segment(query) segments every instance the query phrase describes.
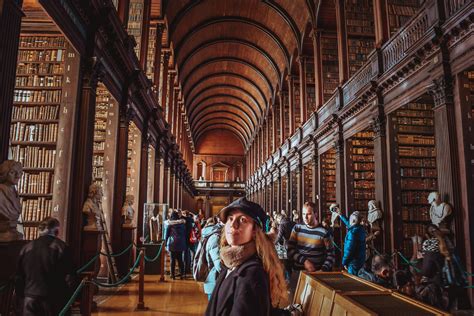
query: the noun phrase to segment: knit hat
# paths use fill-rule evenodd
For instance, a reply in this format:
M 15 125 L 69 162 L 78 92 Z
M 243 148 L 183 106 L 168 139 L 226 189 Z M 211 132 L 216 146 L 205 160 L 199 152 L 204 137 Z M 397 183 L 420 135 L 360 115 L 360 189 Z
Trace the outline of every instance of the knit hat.
M 439 240 L 436 238 L 430 238 L 432 239 L 425 240 L 422 245 L 422 251 L 423 253 L 428 252 L 439 252 Z
M 262 208 L 259 204 L 249 201 L 244 197 L 243 197 L 234 201 L 220 211 L 219 216 L 223 223 L 225 223 L 230 212 L 230 211 L 238 209 L 253 219 L 258 225 L 261 228 L 266 232 L 270 230 L 270 220 L 268 216 L 267 216 Z

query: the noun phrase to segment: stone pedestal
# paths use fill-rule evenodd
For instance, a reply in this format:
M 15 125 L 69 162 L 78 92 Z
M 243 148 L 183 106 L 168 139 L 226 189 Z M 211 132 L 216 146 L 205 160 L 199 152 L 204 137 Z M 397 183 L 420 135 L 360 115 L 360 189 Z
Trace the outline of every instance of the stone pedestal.
M 102 236 L 103 232 L 96 229 L 90 230 L 84 230 L 82 234 L 83 241 L 82 244 L 80 265 L 81 267 L 94 257 L 101 250 L 102 242 Z M 92 272 L 95 277 L 99 271 L 100 265 L 100 261 L 98 258 L 94 263 L 89 266 L 85 271 Z
M 150 275 L 159 275 L 161 272 L 161 262 L 160 258 L 156 258 L 158 259 L 152 262 L 146 262 L 145 265 L 145 274 Z M 147 257 L 153 259 L 157 254 L 160 248 L 160 244 L 142 244 L 145 249 L 145 253 Z M 164 249 L 161 250 L 164 251 Z
M 132 259 L 136 256 L 134 256 L 135 252 L 133 247 L 131 250 L 120 256 L 116 258 L 116 264 L 119 276 L 124 276 L 128 273 L 132 263 Z M 134 231 L 136 227 L 129 225 L 122 225 L 121 241 L 121 245 L 120 249 L 114 249 L 113 252 L 119 252 L 129 246 L 134 240 Z

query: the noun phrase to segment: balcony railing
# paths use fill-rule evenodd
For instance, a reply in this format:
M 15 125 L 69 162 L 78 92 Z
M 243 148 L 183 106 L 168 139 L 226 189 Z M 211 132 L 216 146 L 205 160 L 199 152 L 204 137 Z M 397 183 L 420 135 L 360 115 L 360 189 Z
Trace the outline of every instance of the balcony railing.
M 232 190 L 239 189 L 245 189 L 245 183 L 243 182 L 239 182 L 231 181 L 233 182 L 223 181 L 215 181 L 199 180 L 195 180 L 194 182 L 194 186 L 198 189 L 206 188 L 209 189 L 234 189 Z

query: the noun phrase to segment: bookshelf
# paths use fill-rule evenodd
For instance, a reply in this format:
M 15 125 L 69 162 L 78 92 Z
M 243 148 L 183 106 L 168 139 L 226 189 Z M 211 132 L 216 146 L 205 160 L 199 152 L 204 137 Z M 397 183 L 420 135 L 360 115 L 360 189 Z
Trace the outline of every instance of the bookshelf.
M 127 152 L 127 172 L 126 195 L 130 194 L 134 196 L 134 201 L 133 208 L 135 211 L 134 222 L 137 223 L 138 202 L 140 165 L 141 145 L 141 132 L 135 124 L 132 121 L 129 126 L 129 132 Z
M 300 101 L 301 97 L 300 92 L 300 84 L 299 79 L 294 79 L 296 80 L 293 80 L 294 103 L 294 107 L 295 125 L 295 129 L 301 126 L 302 124 L 301 119 L 301 105 Z
M 147 182 L 147 203 L 153 203 L 154 191 L 154 183 L 155 161 L 155 148 L 151 145 L 149 145 L 148 156 L 148 161 Z
M 375 30 L 374 21 L 373 0 L 346 0 L 345 6 L 346 12 L 346 21 L 348 40 L 349 75 L 352 76 L 363 66 L 367 59 L 368 54 L 375 48 Z
M 281 205 L 282 210 L 285 210 L 287 215 L 291 215 L 291 210 L 288 209 L 288 201 L 289 199 L 287 195 L 287 185 L 288 180 L 286 175 L 281 177 L 282 195 L 281 199 L 282 201 L 282 207 Z
M 149 44 L 148 46 L 147 57 L 146 74 L 149 79 L 152 80 L 154 79 L 154 70 L 155 50 L 156 34 L 157 26 L 155 25 L 150 25 L 149 32 Z
M 282 91 L 283 95 L 284 111 L 284 126 L 286 138 L 290 136 L 290 131 L 289 127 L 290 123 L 289 110 L 289 100 L 288 91 Z M 285 141 L 285 139 L 282 140 Z
M 304 192 L 304 201 L 302 202 L 308 202 L 313 201 L 313 194 L 312 196 L 313 190 L 313 185 L 312 181 L 313 177 L 313 163 L 312 162 L 305 164 L 303 168 L 304 176 L 303 182 Z
M 297 188 L 298 182 L 296 170 L 292 171 L 291 172 L 291 204 L 292 208 L 291 211 L 295 210 L 300 214 L 301 210 L 297 208 L 298 193 Z
M 403 240 L 401 244 L 402 250 L 405 254 L 410 254 L 412 249 L 409 238 L 414 235 L 424 236 L 425 226 L 430 223 L 429 211 L 430 206 L 427 200 L 429 193 L 438 190 L 435 140 L 434 113 L 432 104 L 419 102 L 417 103 L 410 103 L 397 110 L 391 118 L 392 120 L 393 135 L 395 135 L 396 150 L 395 168 L 400 180 L 400 197 L 399 201 L 402 217 L 402 226 Z
M 388 17 L 389 21 L 390 33 L 392 35 L 398 31 L 398 29 L 402 27 L 420 8 L 423 1 L 417 0 L 388 0 L 387 3 Z
M 349 139 L 347 141 L 347 149 L 348 153 L 347 160 L 347 181 L 349 185 L 348 203 L 349 208 L 349 212 L 355 211 L 359 211 L 365 219 L 367 218 L 368 206 L 368 202 L 375 199 L 375 183 L 374 148 L 374 144 L 373 140 L 374 134 L 371 130 L 357 133 Z
M 334 37 L 321 36 L 322 66 L 323 95 L 324 103 L 331 97 L 334 91 L 337 87 L 339 83 L 338 55 L 337 44 L 337 39 Z
M 143 17 L 143 13 L 144 5 L 143 0 L 130 0 L 129 14 L 128 27 L 127 26 L 128 33 L 134 37 L 137 44 L 134 49 L 136 54 L 139 59 L 140 55 L 140 48 Z
M 278 209 L 278 181 L 273 181 L 272 192 L 273 192 L 272 197 L 273 201 L 274 209 L 273 211 L 279 214 L 282 208 Z
M 471 183 L 474 183 L 474 141 L 472 141 L 474 138 L 474 71 L 467 71 L 463 74 L 468 78 L 468 92 L 469 94 L 467 100 L 469 100 L 470 107 L 468 113 L 471 114 L 466 116 L 469 118 L 469 128 L 467 129 L 469 132 L 468 137 L 471 141 L 469 145 L 469 151 L 471 159 L 470 158 L 471 170 Z
M 29 240 L 37 238 L 37 224 L 44 218 L 48 216 L 56 216 L 64 225 L 66 205 L 65 194 L 68 189 L 67 182 L 69 170 L 66 166 L 70 158 L 71 150 L 70 133 L 73 122 L 72 111 L 75 102 L 76 90 L 72 82 L 77 82 L 78 66 L 78 59 L 74 50 L 65 37 L 53 30 L 48 35 L 22 32 L 20 39 L 15 82 L 14 101 L 10 134 L 12 158 L 22 163 L 24 168 L 24 172 L 17 187 L 22 205 L 22 216 L 25 239 Z M 21 27 L 27 26 L 29 20 L 25 19 Z
M 308 115 L 308 118 L 315 110 L 316 112 L 316 98 L 315 77 L 315 73 L 314 60 L 313 56 L 310 57 L 305 59 L 305 64 L 306 86 L 306 92 L 307 98 L 306 103 Z
M 322 208 L 321 212 L 324 218 L 330 220 L 331 216 L 329 209 L 330 204 L 336 203 L 336 152 L 334 148 L 332 148 L 320 156 L 321 180 L 321 191 L 320 195 Z
M 102 187 L 104 196 L 102 201 L 102 205 L 107 225 L 111 228 L 110 220 L 113 212 L 112 208 L 114 188 L 115 164 L 118 120 L 118 103 L 103 84 L 99 83 L 96 94 L 96 108 L 94 130 L 93 161 L 92 181 Z

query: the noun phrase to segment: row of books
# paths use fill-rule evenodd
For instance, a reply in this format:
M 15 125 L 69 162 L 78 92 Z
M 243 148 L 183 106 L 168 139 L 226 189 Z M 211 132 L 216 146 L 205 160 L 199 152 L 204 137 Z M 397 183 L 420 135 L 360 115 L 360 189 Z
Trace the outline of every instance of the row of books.
M 19 47 L 22 48 L 51 48 L 55 47 L 60 48 L 64 47 L 66 45 L 66 41 L 64 37 L 60 36 L 20 36 Z
M 354 181 L 354 189 L 375 189 L 375 185 L 374 181 L 369 181 L 374 179 L 360 179 Z
M 409 238 L 416 235 L 421 236 L 425 236 L 426 226 L 425 224 L 409 223 L 402 223 L 402 228 L 404 235 L 405 238 Z M 405 249 L 406 245 L 403 250 L 406 251 L 411 251 L 411 249 L 410 248 L 406 248 Z M 406 252 L 404 253 L 408 253 L 410 252 Z M 407 246 L 410 247 L 409 245 Z
M 436 153 L 436 151 L 434 147 L 409 147 L 404 145 L 404 147 L 400 146 L 399 149 L 399 156 L 408 157 L 435 157 Z
M 27 240 L 33 240 L 37 238 L 38 236 L 38 228 L 36 227 L 24 227 L 24 239 Z
M 437 181 L 436 178 L 417 178 L 419 179 L 413 178 L 402 178 L 401 183 L 401 188 L 404 189 L 418 189 L 435 190 L 437 185 Z
M 435 143 L 434 136 L 416 135 L 405 135 L 399 134 L 398 137 L 398 141 L 400 145 L 408 144 L 411 145 L 415 144 L 418 145 L 434 145 Z
M 66 50 L 60 49 L 47 49 L 43 50 L 18 50 L 18 61 L 21 62 L 60 62 L 64 61 L 64 51 Z
M 373 147 L 352 147 L 351 153 L 355 154 L 360 155 L 373 155 L 374 151 Z M 352 141 L 352 146 L 373 146 L 373 141 L 371 140 L 364 140 L 358 139 Z
M 436 160 L 434 159 L 419 159 L 424 157 L 420 156 L 420 158 L 401 158 L 399 159 L 399 163 L 400 167 L 407 167 L 409 168 L 414 167 L 435 168 L 436 168 Z
M 64 68 L 63 64 L 59 63 L 29 63 L 19 62 L 17 65 L 17 69 L 16 71 L 17 75 L 58 75 L 64 73 Z
M 93 164 L 94 166 L 103 165 L 104 161 L 104 157 L 100 155 L 94 155 L 93 158 Z
M 429 211 L 431 206 L 427 205 L 429 206 L 418 206 L 407 208 L 409 207 L 402 207 L 402 220 L 407 221 L 430 221 Z
M 375 178 L 375 173 L 372 169 L 371 171 L 364 171 L 354 172 L 354 180 L 374 180 Z
M 99 130 L 106 130 L 107 124 L 107 122 L 103 120 L 97 120 L 94 123 L 94 129 Z M 100 115 L 96 116 L 96 120 L 97 118 L 102 118 L 103 113 L 97 113 Z
M 93 166 L 93 179 L 103 179 L 104 175 L 104 167 L 102 166 Z
M 428 203 L 427 199 L 430 192 L 436 190 L 436 188 L 427 188 L 426 191 L 403 191 L 401 197 L 402 204 L 426 204 Z
M 52 200 L 44 197 L 38 197 L 40 198 L 23 200 L 22 203 L 22 217 L 23 221 L 40 221 L 46 217 L 51 216 L 53 208 Z
M 353 163 L 353 169 L 356 171 L 361 171 L 359 170 L 366 171 L 373 171 L 375 166 L 373 162 L 367 163 L 363 163 L 355 162 L 357 163 Z
M 11 140 L 15 142 L 19 141 L 40 142 L 57 142 L 58 124 L 56 123 L 43 124 L 39 123 L 33 124 L 21 123 L 23 122 L 18 122 L 11 125 Z
M 12 110 L 12 120 L 54 120 L 58 119 L 59 109 L 58 105 L 49 105 L 32 107 L 30 106 L 23 106 L 14 106 Z
M 62 75 L 51 75 L 47 76 L 33 75 L 27 76 L 17 76 L 15 82 L 15 87 L 19 88 L 26 87 L 62 87 Z
M 420 178 L 427 177 L 436 177 L 437 175 L 437 170 L 432 168 L 431 169 L 421 168 L 401 168 L 400 171 L 400 175 L 404 177 L 422 177 Z
M 433 118 L 409 117 L 398 117 L 397 116 L 396 121 L 398 124 L 417 125 L 434 125 L 434 120 Z
M 374 162 L 374 157 L 373 155 L 369 155 L 365 154 L 363 155 L 355 155 L 351 156 L 352 161 L 357 162 Z
M 46 172 L 32 173 L 24 172 L 17 186 L 18 190 L 22 194 L 51 194 L 52 190 L 51 182 L 52 182 L 52 172 Z
M 356 199 L 355 204 L 356 206 L 357 204 L 358 200 L 371 200 L 375 199 L 375 191 L 354 191 L 354 198 Z M 356 208 L 356 210 L 363 211 L 363 212 L 367 210 L 366 209 L 367 205 L 363 205 L 365 206 L 361 208 Z M 369 189 L 373 189 L 375 188 L 371 188 Z M 360 203 L 357 205 L 361 205 Z
M 56 149 L 48 149 L 43 147 L 33 146 L 28 146 L 26 147 L 18 145 L 16 146 L 12 146 L 12 155 L 14 160 L 21 162 L 24 168 L 54 168 L 56 159 Z
M 30 90 L 14 89 L 14 102 L 35 103 L 60 103 L 62 94 L 62 90 Z
M 101 151 L 105 150 L 105 142 L 103 141 L 94 141 L 93 148 L 94 151 Z

